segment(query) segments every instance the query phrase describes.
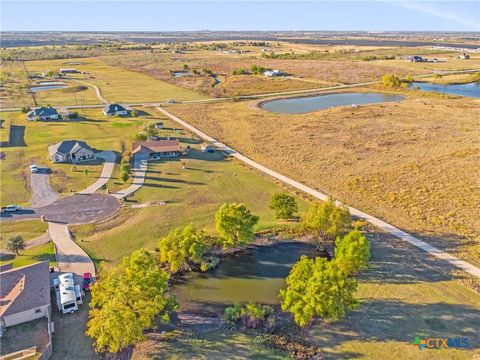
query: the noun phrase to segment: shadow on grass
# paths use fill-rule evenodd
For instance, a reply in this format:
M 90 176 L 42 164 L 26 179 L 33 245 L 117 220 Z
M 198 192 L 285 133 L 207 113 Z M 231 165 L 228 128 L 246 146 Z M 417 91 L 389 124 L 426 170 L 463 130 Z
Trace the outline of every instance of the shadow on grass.
M 9 145 L 10 147 L 23 146 L 27 146 L 25 142 L 24 135 L 25 137 L 25 126 L 14 125 L 10 125 Z

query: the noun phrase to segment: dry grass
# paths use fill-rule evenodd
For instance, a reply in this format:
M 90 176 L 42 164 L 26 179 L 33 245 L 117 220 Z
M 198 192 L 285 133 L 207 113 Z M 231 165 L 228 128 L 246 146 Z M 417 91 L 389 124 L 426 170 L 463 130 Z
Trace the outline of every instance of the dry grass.
M 478 100 L 442 97 L 411 93 L 409 97 L 400 103 L 365 106 L 354 110 L 346 107 L 299 115 L 280 115 L 258 109 L 246 102 L 172 107 L 172 112 L 213 136 L 260 162 L 315 188 L 321 189 L 347 203 L 386 220 L 419 236 L 427 237 L 430 242 L 478 263 L 480 226 L 477 214 L 480 202 L 478 167 L 479 156 L 478 119 L 473 115 L 479 105 Z

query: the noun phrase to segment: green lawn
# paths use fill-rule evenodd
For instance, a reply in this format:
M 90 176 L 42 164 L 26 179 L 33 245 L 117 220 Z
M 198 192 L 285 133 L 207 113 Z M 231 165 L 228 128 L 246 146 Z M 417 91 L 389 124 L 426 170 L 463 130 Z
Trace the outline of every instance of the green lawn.
M 4 222 L 1 224 L 0 247 L 3 249 L 9 237 L 17 234 L 22 235 L 23 239 L 28 243 L 28 241 L 36 238 L 42 235 L 47 231 L 48 227 L 47 223 L 37 220 L 29 220 L 25 221 L 9 222 Z
M 0 261 L 1 265 L 12 263 L 14 268 L 32 264 L 35 263 L 48 260 L 50 262 L 50 266 L 55 266 L 56 262 L 55 258 L 54 243 L 50 241 L 49 243 L 32 247 L 23 251 L 21 251 L 19 255 L 8 255 L 4 256 L 4 260 Z
M 205 154 L 198 150 L 198 144 L 190 144 L 192 149 L 187 157 L 149 163 L 145 184 L 126 205 L 117 217 L 105 223 L 71 227 L 79 244 L 93 257 L 107 266 L 111 266 L 136 249 L 141 247 L 154 248 L 159 238 L 175 227 L 184 226 L 191 222 L 206 229 L 214 235 L 214 214 L 223 202 L 243 202 L 261 219 L 256 229 L 261 230 L 281 225 L 274 218 L 273 211 L 268 208 L 272 193 L 285 191 L 282 187 L 261 176 L 238 162 L 227 158 L 222 153 Z M 131 204 L 142 204 L 152 201 L 164 201 L 168 205 L 152 206 L 134 209 L 127 206 Z M 299 199 L 300 210 L 304 211 L 308 205 L 305 201 Z M 187 169 L 182 169 L 184 163 Z
M 101 57 L 97 58 L 89 58 L 69 59 L 68 61 L 80 62 L 83 64 L 74 66 L 80 71 L 86 72 L 89 74 L 72 74 L 72 76 L 86 81 L 99 87 L 104 98 L 111 102 L 147 102 L 164 101 L 169 99 L 186 100 L 200 99 L 206 97 L 199 93 L 173 85 L 140 73 L 126 70 L 115 66 L 106 65 Z M 26 63 L 28 70 L 38 72 L 47 69 L 57 69 L 63 67 L 66 60 L 52 60 L 30 61 Z M 52 90 L 52 95 L 48 95 L 51 100 L 52 105 L 56 104 L 54 90 Z M 72 104 L 74 104 L 74 99 L 72 99 Z

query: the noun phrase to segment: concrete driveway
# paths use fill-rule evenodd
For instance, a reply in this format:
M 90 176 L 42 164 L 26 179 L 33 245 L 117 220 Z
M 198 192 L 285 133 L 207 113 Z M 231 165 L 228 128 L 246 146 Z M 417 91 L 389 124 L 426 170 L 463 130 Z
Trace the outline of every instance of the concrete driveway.
M 54 202 L 59 198 L 59 194 L 52 189 L 49 178 L 50 170 L 42 166 L 37 173 L 31 173 L 31 179 L 30 184 L 32 193 L 31 208 L 37 208 L 42 207 L 50 204 Z
M 116 198 L 121 199 L 127 197 L 132 194 L 143 186 L 145 179 L 145 177 L 148 166 L 147 158 L 144 156 L 135 155 L 134 160 L 134 165 L 133 169 L 134 173 L 133 182 L 129 187 L 123 190 L 110 194 Z
M 79 192 L 79 194 L 92 194 L 94 193 L 107 183 L 111 176 L 114 168 L 116 157 L 115 153 L 112 151 L 105 151 L 95 154 L 96 156 L 105 160 L 105 162 L 99 179 L 94 183 L 85 189 Z
M 77 279 L 82 277 L 83 274 L 89 272 L 95 277 L 95 268 L 92 261 L 83 249 L 80 248 L 73 240 L 66 224 L 53 222 L 48 222 L 50 236 L 56 247 L 56 251 L 57 265 L 60 272 L 70 272 L 77 275 Z

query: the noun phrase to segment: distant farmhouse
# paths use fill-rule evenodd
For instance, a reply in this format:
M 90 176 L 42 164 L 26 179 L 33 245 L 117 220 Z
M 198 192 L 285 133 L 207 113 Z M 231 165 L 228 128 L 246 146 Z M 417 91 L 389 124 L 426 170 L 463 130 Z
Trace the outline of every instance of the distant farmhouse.
M 128 114 L 128 110 L 126 108 L 119 104 L 109 104 L 104 107 L 103 112 L 106 116 L 117 116 L 126 115 Z
M 66 140 L 50 146 L 48 148 L 50 160 L 56 163 L 63 162 L 70 162 L 74 163 L 91 160 L 95 159 L 95 157 L 93 149 L 83 141 L 71 140 Z
M 200 145 L 201 151 L 207 153 L 212 153 L 216 150 L 215 149 L 212 145 L 207 143 L 204 143 Z
M 27 113 L 27 121 L 31 121 L 39 119 L 44 121 L 57 119 L 61 118 L 58 112 L 55 108 L 51 107 L 41 107 L 36 109 L 35 109 Z
M 169 140 L 150 141 L 135 143 L 132 146 L 132 154 L 135 155 L 136 154 L 145 155 L 151 158 L 162 157 L 171 157 L 180 156 L 182 149 L 180 143 L 178 139 L 167 139 Z
M 3 328 L 16 325 L 44 317 L 50 319 L 51 314 L 50 299 L 50 281 L 49 262 L 46 261 L 9 270 L 0 273 L 1 280 L 0 285 L 0 327 Z
M 71 73 L 79 73 L 81 72 L 74 68 L 62 68 L 64 69 L 59 69 L 59 73 L 63 75 Z

